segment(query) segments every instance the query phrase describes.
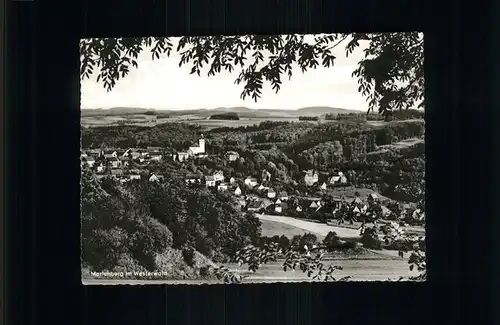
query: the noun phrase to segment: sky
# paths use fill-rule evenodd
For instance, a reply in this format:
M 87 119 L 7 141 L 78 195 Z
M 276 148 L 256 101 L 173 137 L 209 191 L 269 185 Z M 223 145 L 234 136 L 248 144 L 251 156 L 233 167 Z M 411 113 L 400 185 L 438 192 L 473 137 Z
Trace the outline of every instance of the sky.
M 191 67 L 190 63 L 179 68 L 180 55 L 173 50 L 169 58 L 165 55 L 152 61 L 149 50 L 142 51 L 138 59 L 138 68 L 130 67 L 130 73 L 123 79 L 118 80 L 116 86 L 108 93 L 101 84 L 96 82 L 97 73 L 81 82 L 81 108 L 139 107 L 144 108 L 176 110 L 242 106 L 255 109 L 295 109 L 313 106 L 326 106 L 358 110 L 365 110 L 369 107 L 366 100 L 358 91 L 357 79 L 350 76 L 357 67 L 357 63 L 364 57 L 363 49 L 368 45 L 364 43 L 346 58 L 345 41 L 337 46 L 332 52 L 336 57 L 334 67 L 326 68 L 320 66 L 303 74 L 296 63 L 292 70 L 294 74 L 290 80 L 283 74 L 281 90 L 276 94 L 265 81 L 261 99 L 256 102 L 248 96 L 244 101 L 239 98 L 245 84 L 235 85 L 234 82 L 240 70 L 230 72 L 224 71 L 211 77 L 206 76 L 208 69 L 202 70 L 201 76 L 189 74 Z M 172 38 L 175 50 L 179 38 Z M 306 35 L 306 41 L 311 41 L 314 35 Z

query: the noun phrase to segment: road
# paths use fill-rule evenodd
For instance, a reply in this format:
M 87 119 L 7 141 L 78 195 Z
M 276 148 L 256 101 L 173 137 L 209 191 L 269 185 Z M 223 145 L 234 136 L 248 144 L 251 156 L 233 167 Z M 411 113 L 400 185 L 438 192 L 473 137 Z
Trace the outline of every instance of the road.
M 359 230 L 333 226 L 322 223 L 317 223 L 284 216 L 279 216 L 260 214 L 255 214 L 259 219 L 277 222 L 303 229 L 306 231 L 325 237 L 330 231 L 336 232 L 339 237 L 344 238 L 359 238 L 360 234 Z

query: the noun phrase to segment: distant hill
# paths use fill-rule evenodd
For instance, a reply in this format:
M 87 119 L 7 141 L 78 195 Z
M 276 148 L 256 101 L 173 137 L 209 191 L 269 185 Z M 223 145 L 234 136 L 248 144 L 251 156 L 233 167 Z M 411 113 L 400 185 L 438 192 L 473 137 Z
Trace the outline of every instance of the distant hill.
M 174 116 L 189 115 L 197 115 L 204 118 L 207 118 L 215 114 L 224 113 L 237 113 L 240 118 L 260 118 L 273 116 L 276 117 L 287 117 L 310 116 L 318 116 L 326 114 L 353 113 L 361 113 L 365 111 L 350 110 L 339 108 L 318 106 L 316 107 L 307 107 L 294 110 L 266 109 L 252 109 L 245 107 L 220 107 L 213 109 L 174 110 L 159 110 L 131 107 L 116 107 L 108 109 L 81 109 L 81 116 L 112 115 L 141 114 L 148 112 L 155 112 L 159 114 L 166 114 Z

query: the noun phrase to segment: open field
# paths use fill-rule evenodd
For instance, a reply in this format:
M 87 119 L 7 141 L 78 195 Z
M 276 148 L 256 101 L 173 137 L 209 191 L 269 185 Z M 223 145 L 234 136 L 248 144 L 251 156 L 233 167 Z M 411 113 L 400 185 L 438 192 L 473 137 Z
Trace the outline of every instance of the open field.
M 407 277 L 417 273 L 409 271 L 408 265 L 406 260 L 389 259 L 377 260 L 343 260 L 325 261 L 325 265 L 333 264 L 342 266 L 343 270 L 334 271 L 337 279 L 347 276 L 351 276 L 350 281 L 385 281 L 389 279 L 395 280 L 402 276 Z M 279 261 L 262 265 L 255 273 L 249 272 L 247 268 L 232 264 L 226 265 L 231 271 L 246 276 L 242 282 L 247 283 L 278 282 L 293 282 L 316 281 L 307 277 L 307 275 L 300 271 L 283 271 L 282 262 Z M 94 279 L 82 279 L 83 284 L 94 285 L 120 285 L 169 284 L 222 284 L 221 280 L 180 280 L 176 281 L 156 280 L 116 280 Z
M 359 230 L 345 228 L 333 226 L 322 223 L 317 223 L 284 216 L 276 216 L 261 214 L 255 214 L 262 221 L 270 221 L 276 223 L 281 223 L 287 226 L 296 228 L 303 229 L 303 231 L 312 233 L 318 236 L 318 240 L 321 235 L 321 239 L 325 237 L 331 231 L 336 232 L 339 237 L 344 238 L 360 238 Z M 273 231 L 278 231 L 274 228 Z M 273 227 L 275 227 L 276 227 L 274 223 Z
M 262 236 L 272 237 L 276 235 L 280 236 L 284 235 L 290 239 L 294 236 L 299 235 L 301 236 L 310 231 L 304 230 L 306 229 L 296 227 L 282 222 L 272 221 L 273 220 L 260 219 L 262 226 Z M 317 235 L 319 240 L 323 240 L 324 237 Z
M 276 121 L 299 122 L 298 117 L 282 117 L 276 116 L 240 118 L 240 120 L 212 120 L 193 115 L 184 115 L 175 117 L 163 118 L 158 118 L 155 116 L 140 114 L 135 115 L 120 115 L 84 116 L 81 117 L 81 125 L 87 127 L 98 127 L 118 125 L 154 126 L 166 123 L 183 123 L 200 125 L 202 127 L 207 130 L 220 127 L 236 127 L 249 126 L 260 123 L 264 121 Z
M 296 235 L 301 235 L 308 232 L 315 234 L 321 241 L 331 231 L 336 232 L 339 237 L 348 239 L 349 238 L 355 239 L 360 237 L 359 228 L 362 224 L 359 222 L 355 222 L 352 226 L 348 223 L 340 225 L 335 225 L 331 223 L 327 224 L 298 219 L 285 216 L 277 216 L 261 214 L 256 214 L 262 223 L 262 235 L 271 237 L 275 235 L 284 235 L 290 238 Z M 401 228 L 409 232 L 421 235 L 425 234 L 425 227 L 410 226 Z
M 240 120 L 221 120 L 199 119 L 182 119 L 174 118 L 164 119 L 158 120 L 164 123 L 171 122 L 181 122 L 191 124 L 195 124 L 200 126 L 207 130 L 222 127 L 240 127 L 251 126 L 257 124 L 259 124 L 264 121 L 276 121 L 295 122 L 299 122 L 298 118 L 292 117 L 256 117 L 254 118 L 240 118 Z

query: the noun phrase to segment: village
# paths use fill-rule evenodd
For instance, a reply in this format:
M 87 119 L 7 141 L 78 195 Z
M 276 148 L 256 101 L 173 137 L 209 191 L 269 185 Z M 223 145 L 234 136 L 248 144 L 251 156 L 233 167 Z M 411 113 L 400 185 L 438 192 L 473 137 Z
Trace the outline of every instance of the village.
M 423 223 L 426 215 L 408 204 L 401 205 L 402 211 L 397 217 L 386 205 L 390 202 L 379 200 L 377 193 L 369 193 L 363 198 L 357 191 L 353 197 L 338 196 L 325 200 L 325 194 L 333 189 L 349 187 L 349 181 L 344 173 L 340 171 L 327 175 L 315 170 L 307 170 L 302 172 L 303 182 L 310 190 L 300 195 L 290 194 L 283 190 L 279 191 L 270 186 L 271 178 L 271 173 L 265 169 L 258 175 L 249 175 L 244 178 L 237 178 L 231 175 L 226 175 L 219 169 L 208 175 L 187 174 L 185 178 L 185 185 L 195 187 L 205 187 L 215 191 L 232 193 L 242 211 L 252 211 L 259 214 L 292 216 L 298 218 L 305 218 L 327 223 L 342 208 L 356 215 L 365 215 L 372 203 L 377 203 L 383 218 L 397 220 L 401 215 L 406 216 L 410 213 L 411 219 L 418 223 Z M 157 147 L 118 149 L 105 150 L 101 149 L 90 149 L 81 152 L 81 166 L 92 170 L 98 179 L 109 177 L 123 183 L 138 181 L 155 182 L 164 182 L 164 175 L 150 171 L 151 166 L 163 160 L 186 162 L 191 159 L 208 157 L 205 146 L 205 140 L 203 136 L 196 143 L 191 145 L 187 150 L 176 152 L 165 148 Z M 237 151 L 227 151 L 223 155 L 228 162 L 234 162 L 240 157 Z

